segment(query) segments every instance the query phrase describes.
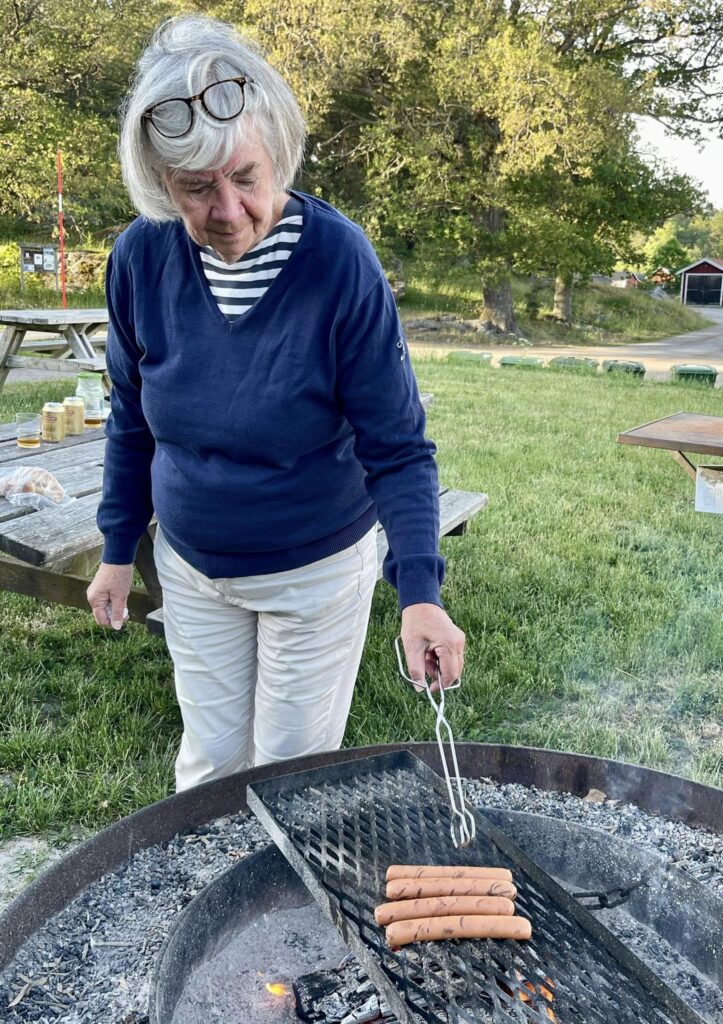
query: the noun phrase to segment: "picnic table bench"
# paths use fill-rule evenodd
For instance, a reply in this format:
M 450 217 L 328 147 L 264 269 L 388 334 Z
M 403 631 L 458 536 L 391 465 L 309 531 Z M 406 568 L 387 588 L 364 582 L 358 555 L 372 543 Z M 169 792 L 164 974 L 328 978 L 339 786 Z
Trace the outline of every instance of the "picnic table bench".
M 106 391 L 110 391 L 110 383 L 106 376 L 105 358 L 97 352 L 91 336 L 100 329 L 107 326 L 109 318 L 107 309 L 90 309 L 0 310 L 0 326 L 6 327 L 0 341 L 0 391 L 11 369 L 36 369 L 54 372 L 61 370 L 102 372 L 104 376 Z M 26 334 L 39 332 L 62 337 L 66 344 L 62 347 L 57 357 L 47 358 L 19 354 L 21 348 L 26 346 Z
M 0 497 L 0 589 L 80 608 L 87 609 L 86 590 L 95 564 L 100 556 L 103 540 L 96 524 L 96 514 L 101 495 L 104 452 L 106 441 L 103 429 L 88 430 L 82 435 L 54 444 L 43 444 L 33 452 L 17 448 L 14 424 L 0 424 L 0 472 L 18 465 L 35 464 L 52 472 L 75 501 L 65 506 L 38 511 L 14 507 Z M 135 564 L 145 588 L 134 587 L 129 596 L 128 608 L 130 620 L 146 623 L 153 632 L 163 633 L 162 594 L 153 559 L 153 537 L 156 529 L 153 523 L 140 542 Z M 488 499 L 485 494 L 443 488 L 440 493 L 440 536 L 463 534 L 471 518 L 486 507 Z M 386 537 L 380 528 L 378 537 L 379 567 L 387 549 Z M 423 405 L 429 406 L 432 395 L 422 395 Z

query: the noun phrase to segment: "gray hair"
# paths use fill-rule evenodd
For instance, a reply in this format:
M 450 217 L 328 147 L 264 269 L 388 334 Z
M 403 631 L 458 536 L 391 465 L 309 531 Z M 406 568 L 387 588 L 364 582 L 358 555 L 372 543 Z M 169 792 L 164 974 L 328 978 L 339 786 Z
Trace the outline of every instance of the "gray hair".
M 280 74 L 270 66 L 253 43 L 224 22 L 206 16 L 181 16 L 162 22 L 138 62 L 136 78 L 123 106 L 119 151 L 124 181 L 134 206 L 151 221 L 158 222 L 180 219 L 164 184 L 164 173 L 182 168 L 186 170 L 215 170 L 225 165 L 240 146 L 256 133 L 272 159 L 275 189 L 282 192 L 292 184 L 301 163 L 306 133 L 304 118 L 289 87 Z M 245 103 L 242 115 L 223 124 L 206 116 L 199 104 L 195 103 L 193 129 L 184 137 L 169 140 L 153 129 L 142 112 L 164 99 L 193 95 L 217 80 L 245 76 L 252 81 L 245 86 Z

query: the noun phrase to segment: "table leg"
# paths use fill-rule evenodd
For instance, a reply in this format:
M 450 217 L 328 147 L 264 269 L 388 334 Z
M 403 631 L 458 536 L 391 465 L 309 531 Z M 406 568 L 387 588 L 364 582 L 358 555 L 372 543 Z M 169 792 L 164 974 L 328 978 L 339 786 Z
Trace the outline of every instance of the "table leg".
M 108 322 L 104 320 L 104 322 L 85 324 L 81 330 L 81 332 L 95 349 L 96 343 L 90 340 L 91 336 L 92 335 L 102 328 L 108 329 Z M 105 344 L 100 338 L 97 342 L 98 345 Z
M 76 358 L 81 359 L 97 359 L 97 354 L 92 344 L 85 334 L 83 330 L 79 330 L 74 324 L 68 324 L 63 327 L 62 333 L 67 340 Z
M 0 341 L 0 390 L 1 390 L 11 369 L 6 364 L 6 360 L 10 357 L 16 355 L 19 350 L 26 333 L 26 328 L 14 325 L 9 325 L 6 328 Z
M 154 538 L 148 529 L 139 542 L 135 560 L 135 564 L 142 579 L 154 608 L 160 608 L 163 602 L 162 589 L 158 578 L 153 555 Z
M 686 456 L 683 452 L 677 451 L 671 451 L 671 455 L 691 478 L 695 481 L 697 476 L 697 468 Z

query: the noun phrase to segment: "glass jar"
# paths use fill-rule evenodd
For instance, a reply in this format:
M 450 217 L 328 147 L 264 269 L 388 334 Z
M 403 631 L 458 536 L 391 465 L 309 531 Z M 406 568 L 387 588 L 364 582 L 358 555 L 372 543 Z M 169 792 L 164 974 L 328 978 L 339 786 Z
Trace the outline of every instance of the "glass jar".
M 83 399 L 85 408 L 85 425 L 90 428 L 102 426 L 103 417 L 104 397 L 101 373 L 88 372 L 79 374 L 77 378 L 76 396 Z

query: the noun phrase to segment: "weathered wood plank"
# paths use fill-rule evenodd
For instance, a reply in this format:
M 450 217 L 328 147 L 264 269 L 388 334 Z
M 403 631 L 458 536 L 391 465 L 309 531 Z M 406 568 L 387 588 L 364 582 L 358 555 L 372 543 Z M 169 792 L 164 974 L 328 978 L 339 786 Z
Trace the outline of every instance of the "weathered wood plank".
M 69 348 L 67 341 L 62 337 L 57 337 L 49 336 L 43 339 L 26 339 L 21 343 L 20 354 L 25 353 L 30 354 L 33 352 L 48 352 L 52 353 Z
M 72 575 L 62 575 L 15 562 L 4 558 L 0 558 L 0 589 L 14 592 L 38 599 L 80 608 L 91 614 L 86 597 L 86 593 L 90 580 Z M 148 615 L 156 606 L 147 593 L 134 587 L 129 595 L 128 603 L 129 617 L 132 621 L 145 622 Z
M 103 470 L 102 463 L 77 467 L 60 468 L 55 475 L 68 494 L 76 498 L 82 497 L 90 494 L 97 494 L 99 499 L 102 486 Z M 0 498 L 0 524 L 31 514 L 36 513 L 34 509 L 13 507 L 5 498 Z
M 103 477 L 103 465 L 101 459 L 96 462 L 59 468 L 54 474 L 67 493 L 76 498 L 92 494 L 97 494 L 99 500 Z
M 68 359 L 44 358 L 37 356 L 28 356 L 17 355 L 6 357 L 5 366 L 18 369 L 38 369 L 46 371 L 77 371 L 106 372 L 106 362 L 104 357 L 98 357 L 90 358 L 86 356 L 69 358 Z
M 15 422 L 6 423 L 0 424 L 0 442 L 12 440 L 14 441 L 17 435 Z
M 0 324 L 36 325 L 40 329 L 71 324 L 87 325 L 92 324 L 107 324 L 109 319 L 108 311 L 104 308 L 86 309 L 77 308 L 64 310 L 60 309 L 39 310 L 35 309 L 15 310 L 0 310 Z
M 0 462 L 13 461 L 15 457 L 30 458 L 43 457 L 48 454 L 105 439 L 105 430 L 104 425 L 98 428 L 86 429 L 82 435 L 67 436 L 62 443 L 50 443 L 42 442 L 36 449 L 20 449 L 16 443 L 16 433 L 14 424 L 6 426 L 12 427 L 12 434 L 8 430 L 9 436 L 0 435 Z
M 106 440 L 102 430 L 94 430 L 92 440 L 89 432 L 83 435 L 67 439 L 63 443 L 42 445 L 33 451 L 19 449 L 16 445 L 0 445 L 0 468 L 12 469 L 12 462 L 40 466 L 53 472 L 62 467 L 92 463 L 103 460 Z
M 451 534 L 488 505 L 488 496 L 483 493 L 444 489 L 440 494 L 440 538 Z M 378 527 L 377 538 L 377 581 L 382 578 L 383 561 L 389 548 L 385 532 Z M 164 636 L 163 610 L 161 606 L 150 613 L 145 621 L 150 632 Z
M 27 338 L 22 341 L 18 354 L 50 353 L 58 357 L 60 353 L 71 353 L 72 351 L 66 338 L 49 335 L 45 338 L 28 340 Z M 107 334 L 92 334 L 89 339 L 95 349 L 104 349 L 107 344 Z
M 478 492 L 469 492 L 449 489 L 440 494 L 440 538 L 450 534 L 486 507 L 488 503 L 488 495 Z M 388 550 L 388 544 L 386 535 L 383 531 L 379 531 L 377 538 L 378 580 L 382 575 L 382 564 Z
M 0 339 L 0 390 L 2 389 L 9 372 L 9 368 L 7 364 L 8 359 L 14 355 L 18 350 L 25 333 L 22 328 L 12 325 L 7 325 Z
M 39 511 L 0 525 L 0 551 L 32 565 L 52 568 L 62 561 L 70 559 L 89 550 L 102 545 L 102 537 L 96 525 L 96 516 L 99 498 L 97 493 L 81 498 L 69 505 L 56 509 Z

